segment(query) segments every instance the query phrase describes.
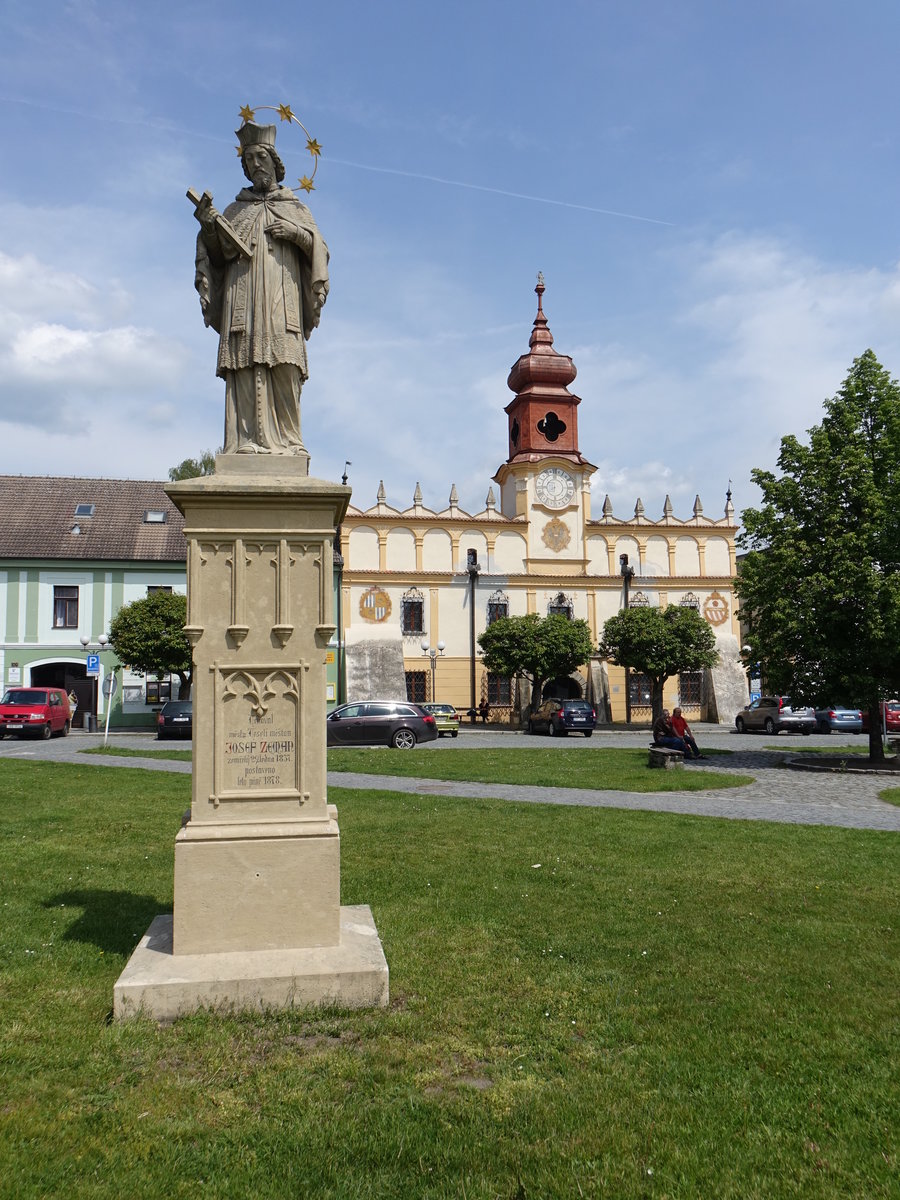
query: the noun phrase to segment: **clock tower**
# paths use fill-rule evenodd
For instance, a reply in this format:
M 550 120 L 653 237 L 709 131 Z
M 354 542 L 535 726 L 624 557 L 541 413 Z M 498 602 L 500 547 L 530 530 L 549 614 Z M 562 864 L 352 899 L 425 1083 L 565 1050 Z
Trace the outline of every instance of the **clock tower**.
M 508 421 L 508 458 L 494 477 L 501 489 L 501 508 L 504 516 L 529 518 L 529 558 L 532 563 L 572 571 L 584 556 L 584 522 L 590 518 L 590 477 L 596 468 L 581 455 L 578 444 L 577 411 L 582 400 L 567 389 L 578 373 L 571 357 L 559 354 L 553 347 L 553 338 L 542 305 L 545 284 L 541 273 L 535 290 L 539 301 L 527 352 L 514 363 L 507 382 L 515 397 L 505 408 Z

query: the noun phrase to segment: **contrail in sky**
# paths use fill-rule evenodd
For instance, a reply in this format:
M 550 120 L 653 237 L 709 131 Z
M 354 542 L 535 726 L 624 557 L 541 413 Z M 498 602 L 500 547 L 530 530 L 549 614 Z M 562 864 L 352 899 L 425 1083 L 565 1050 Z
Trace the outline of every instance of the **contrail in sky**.
M 525 194 L 487 186 L 423 174 L 342 160 L 328 155 L 328 164 L 345 165 L 353 168 L 416 179 L 545 204 L 665 226 L 674 227 L 674 223 L 654 218 L 570 202 Z
M 344 165 L 352 168 L 415 179 L 533 202 L 674 228 L 675 223 L 655 218 L 549 198 L 530 195 L 487 186 L 424 174 L 343 160 L 329 155 L 327 161 L 336 165 Z M 180 131 L 202 137 L 207 140 L 224 141 L 224 139 L 200 133 L 196 130 L 180 128 L 177 124 L 163 120 L 131 119 L 118 115 L 112 116 L 87 113 L 75 108 L 52 105 L 16 98 L 0 96 L 0 102 L 19 103 L 34 108 L 114 123 L 136 125 L 158 130 Z

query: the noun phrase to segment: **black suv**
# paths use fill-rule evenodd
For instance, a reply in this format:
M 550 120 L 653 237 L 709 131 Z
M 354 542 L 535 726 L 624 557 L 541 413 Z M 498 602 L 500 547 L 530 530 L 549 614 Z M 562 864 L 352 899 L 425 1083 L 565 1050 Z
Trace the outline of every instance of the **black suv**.
M 168 738 L 192 738 L 192 701 L 169 701 L 164 704 L 157 717 L 157 738 L 161 740 Z
M 531 734 L 545 732 L 552 736 L 566 736 L 571 731 L 583 733 L 585 737 L 591 737 L 594 728 L 596 713 L 591 704 L 584 699 L 571 699 L 563 700 L 553 698 L 545 701 L 529 718 L 527 732 Z

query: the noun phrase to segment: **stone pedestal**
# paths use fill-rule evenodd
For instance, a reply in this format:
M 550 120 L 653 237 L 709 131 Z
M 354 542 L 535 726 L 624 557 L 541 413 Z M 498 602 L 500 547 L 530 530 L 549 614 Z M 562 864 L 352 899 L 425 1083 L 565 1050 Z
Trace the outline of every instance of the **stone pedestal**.
M 163 939 L 152 927 L 115 987 L 115 1015 L 128 1016 L 138 1009 L 163 1019 L 209 1004 L 229 1008 L 332 1002 L 353 1008 L 387 1003 L 387 967 L 370 915 L 349 925 L 366 925 L 373 937 L 347 937 L 348 922 L 340 907 L 340 843 L 336 809 L 327 802 L 325 704 L 326 648 L 333 631 L 333 538 L 349 501 L 350 488 L 306 477 L 304 461 L 276 456 L 218 456 L 215 475 L 171 484 L 167 491 L 184 514 L 188 554 L 188 632 L 194 656 L 192 800 L 190 818 L 175 840 L 174 915 Z M 253 988 L 254 971 L 269 983 Z

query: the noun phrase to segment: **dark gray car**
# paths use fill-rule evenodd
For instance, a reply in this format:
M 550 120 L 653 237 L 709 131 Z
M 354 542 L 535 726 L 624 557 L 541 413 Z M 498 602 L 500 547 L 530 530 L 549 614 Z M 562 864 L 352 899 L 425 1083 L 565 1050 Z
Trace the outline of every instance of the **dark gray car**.
M 157 719 L 157 738 L 161 740 L 168 738 L 192 738 L 192 701 L 176 701 L 167 701 L 159 712 Z
M 754 700 L 735 717 L 735 726 L 738 732 L 763 731 L 769 734 L 776 734 L 782 731 L 807 735 L 815 731 L 817 726 L 815 711 L 810 707 L 800 706 L 793 708 L 789 697 L 766 695 Z
M 328 747 L 371 745 L 384 745 L 400 749 L 413 749 L 417 743 L 436 740 L 438 733 L 434 716 L 411 702 L 368 701 L 345 704 L 334 709 L 326 719 L 327 743 Z
M 581 732 L 586 737 L 591 737 L 595 723 L 595 710 L 590 703 L 582 699 L 568 699 L 564 700 L 553 698 L 545 701 L 529 718 L 527 730 L 530 734 L 545 732 L 552 736 L 565 736 L 570 732 Z

